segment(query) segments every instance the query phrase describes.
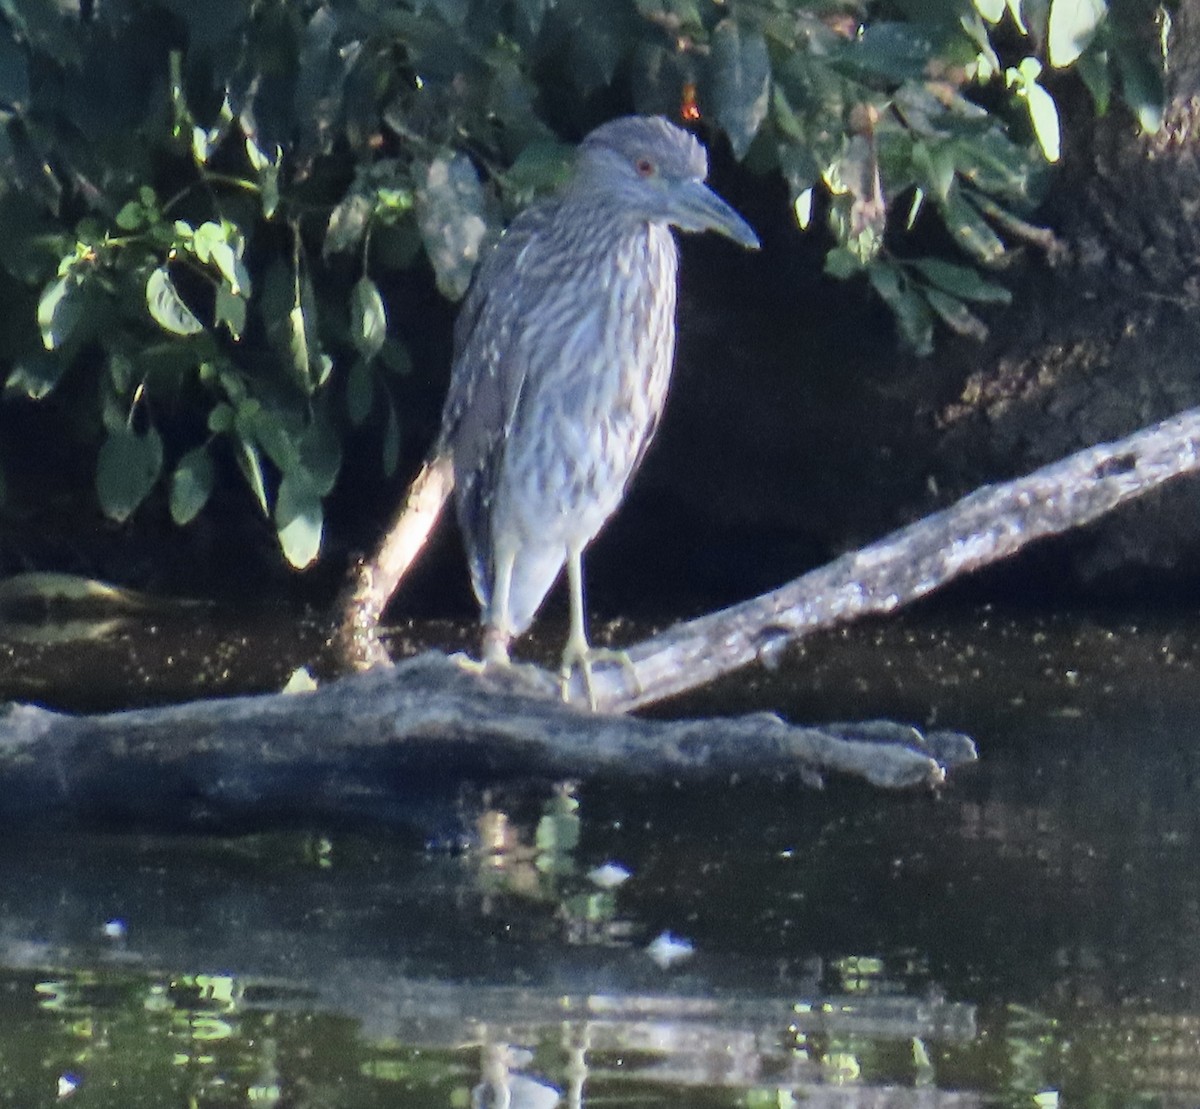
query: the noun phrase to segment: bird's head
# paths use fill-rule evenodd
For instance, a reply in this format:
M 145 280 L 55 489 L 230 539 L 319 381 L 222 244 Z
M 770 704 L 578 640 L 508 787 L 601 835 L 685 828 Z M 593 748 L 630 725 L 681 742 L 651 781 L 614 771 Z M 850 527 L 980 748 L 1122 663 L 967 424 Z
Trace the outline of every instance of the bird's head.
M 610 121 L 590 132 L 581 143 L 575 177 L 575 187 L 599 192 L 621 204 L 634 217 L 669 224 L 688 232 L 716 231 L 751 249 L 759 246 L 757 235 L 745 220 L 705 184 L 708 168 L 706 151 L 694 136 L 661 117 L 630 116 Z

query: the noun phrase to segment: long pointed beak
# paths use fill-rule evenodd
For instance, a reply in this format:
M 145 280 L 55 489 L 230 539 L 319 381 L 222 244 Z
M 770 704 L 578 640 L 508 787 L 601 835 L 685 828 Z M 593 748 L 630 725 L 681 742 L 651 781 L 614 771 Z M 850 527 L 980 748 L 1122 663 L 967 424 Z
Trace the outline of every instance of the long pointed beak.
M 744 247 L 757 250 L 761 244 L 753 229 L 738 213 L 703 182 L 691 180 L 680 182 L 671 192 L 671 222 L 682 230 L 690 232 L 715 231 L 732 239 Z

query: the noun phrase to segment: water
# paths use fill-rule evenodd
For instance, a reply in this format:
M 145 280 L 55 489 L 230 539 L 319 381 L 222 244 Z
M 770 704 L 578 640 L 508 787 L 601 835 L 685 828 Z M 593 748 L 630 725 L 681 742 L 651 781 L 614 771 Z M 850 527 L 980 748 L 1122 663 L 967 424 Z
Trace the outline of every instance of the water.
M 777 708 L 802 721 L 884 716 L 971 732 L 984 756 L 939 794 L 888 795 L 845 781 L 816 793 L 790 781 L 578 788 L 467 798 L 462 813 L 469 849 L 428 851 L 394 831 L 331 835 L 319 828 L 226 839 L 7 830 L 0 858 L 0 1106 L 162 1106 L 451 1107 L 632 1106 L 1193 1106 L 1200 1103 L 1200 861 L 1197 618 L 1045 617 L 929 610 L 831 635 L 682 706 L 685 712 Z M 318 629 L 192 614 L 126 623 L 90 641 L 8 641 L 10 695 L 66 698 L 73 674 L 91 674 L 81 699 L 95 705 L 182 695 L 188 672 L 203 694 L 277 682 L 317 649 Z M 630 875 L 613 889 L 600 886 L 588 873 L 612 862 Z M 661 966 L 647 948 L 668 933 L 682 957 Z

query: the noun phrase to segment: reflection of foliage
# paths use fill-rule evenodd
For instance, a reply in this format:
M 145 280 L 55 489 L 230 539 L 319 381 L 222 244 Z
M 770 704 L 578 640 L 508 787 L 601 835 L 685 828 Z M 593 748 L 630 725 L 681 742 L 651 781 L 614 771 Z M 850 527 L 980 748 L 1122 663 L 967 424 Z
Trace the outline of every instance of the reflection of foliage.
M 0 336 L 9 398 L 44 399 L 67 373 L 92 376 L 96 421 L 77 421 L 79 433 L 99 440 L 96 478 L 99 501 L 110 518 L 123 521 L 161 484 L 180 526 L 204 510 L 224 457 L 233 459 L 293 565 L 306 566 L 320 551 L 324 501 L 338 478 L 346 436 L 371 428 L 386 474 L 398 464 L 402 378 L 411 364 L 402 336 L 421 324 L 380 279 L 426 256 L 445 295 L 459 297 L 501 216 L 562 177 L 565 161 L 553 129 L 578 132 L 593 121 L 592 98 L 605 91 L 643 111 L 712 119 L 751 169 L 783 175 L 802 226 L 823 212 L 834 239 L 826 269 L 837 277 L 866 273 L 915 349 L 930 348 L 935 320 L 964 335 L 985 333 L 972 305 L 1006 302 L 1008 291 L 980 275 L 1006 258 L 1005 236 L 1026 231 L 1046 159 L 1057 157 L 1059 120 L 1043 68 L 1074 66 L 1102 110 L 1115 86 L 1149 128 L 1162 107 L 1149 0 L 1133 0 L 1110 12 L 1106 0 L 903 0 L 869 7 L 865 23 L 858 0 L 463 0 L 251 2 L 247 0 L 109 0 L 104 4 L 5 0 L 0 6 L 0 259 L 9 314 Z M 888 243 L 927 210 L 944 224 L 962 254 L 956 261 L 900 256 Z M 1001 59 L 996 34 L 1016 49 L 1015 65 Z

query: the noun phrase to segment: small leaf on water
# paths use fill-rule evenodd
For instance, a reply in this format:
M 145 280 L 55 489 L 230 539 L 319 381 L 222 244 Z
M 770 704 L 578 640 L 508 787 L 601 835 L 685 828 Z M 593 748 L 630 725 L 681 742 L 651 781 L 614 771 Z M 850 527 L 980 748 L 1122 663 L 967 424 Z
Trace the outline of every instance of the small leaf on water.
M 299 570 L 314 562 L 319 553 L 323 530 L 323 511 L 320 497 L 307 481 L 294 475 L 285 475 L 280 484 L 275 507 L 275 524 L 281 547 L 290 564 Z
M 161 436 L 152 427 L 142 436 L 126 425 L 122 425 L 109 433 L 99 452 L 96 474 L 96 487 L 101 507 L 108 517 L 121 523 L 133 513 L 153 487 L 161 472 L 163 457 Z
M 350 335 L 355 348 L 365 361 L 379 353 L 386 339 L 387 323 L 386 309 L 378 287 L 372 279 L 364 275 L 352 287 L 350 301 Z
M 212 492 L 214 481 L 214 471 L 211 458 L 206 447 L 198 447 L 186 453 L 181 459 L 171 477 L 169 504 L 172 519 L 178 526 L 185 526 L 195 518 L 207 502 Z
M 159 325 L 169 332 L 182 336 L 194 335 L 204 330 L 203 326 L 180 297 L 165 266 L 160 266 L 151 273 L 146 286 L 146 302 L 151 315 Z

